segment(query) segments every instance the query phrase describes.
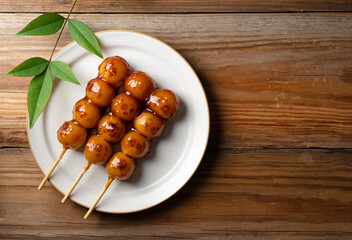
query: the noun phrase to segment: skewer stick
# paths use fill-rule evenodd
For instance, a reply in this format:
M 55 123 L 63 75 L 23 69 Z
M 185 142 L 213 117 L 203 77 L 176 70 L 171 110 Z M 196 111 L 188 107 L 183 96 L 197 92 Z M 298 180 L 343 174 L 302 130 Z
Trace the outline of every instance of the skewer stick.
M 109 177 L 107 182 L 105 186 L 100 193 L 98 197 L 90 208 L 87 212 L 85 216 L 84 215 L 84 219 L 87 219 L 98 203 L 104 194 L 105 192 L 108 188 L 114 179 L 115 178 Z
M 88 161 L 86 165 L 84 167 L 79 175 L 76 179 L 74 183 L 72 185 L 68 192 L 66 194 L 61 201 L 61 203 L 64 203 L 70 195 L 82 177 L 89 168 L 91 166 L 91 162 Z
M 61 152 L 55 161 L 51 168 L 45 176 L 42 181 L 38 187 L 38 190 L 42 190 L 41 189 L 44 185 L 57 165 L 66 151 L 68 149 L 65 147 L 64 146 Z

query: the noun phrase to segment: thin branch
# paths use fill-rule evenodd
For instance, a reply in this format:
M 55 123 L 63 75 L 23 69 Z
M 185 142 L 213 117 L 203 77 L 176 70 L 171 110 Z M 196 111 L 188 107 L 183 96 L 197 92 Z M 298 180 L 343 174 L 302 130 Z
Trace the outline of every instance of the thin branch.
M 48 62 L 50 63 L 52 59 L 54 53 L 60 38 L 67 22 L 75 5 L 77 1 L 78 0 L 75 0 L 69 13 L 68 14 L 67 19 L 66 17 L 62 27 L 56 42 L 50 57 Z

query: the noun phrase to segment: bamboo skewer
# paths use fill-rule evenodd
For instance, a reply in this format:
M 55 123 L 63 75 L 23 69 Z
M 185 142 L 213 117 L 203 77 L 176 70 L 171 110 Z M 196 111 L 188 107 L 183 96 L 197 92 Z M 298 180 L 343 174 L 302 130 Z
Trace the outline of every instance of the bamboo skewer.
M 70 195 L 82 177 L 90 167 L 91 166 L 91 162 L 87 162 L 87 163 L 84 167 L 79 175 L 76 179 L 74 183 L 72 185 L 68 192 L 66 194 L 61 201 L 61 203 L 64 203 Z
M 66 151 L 68 149 L 65 147 L 64 146 L 61 152 L 50 169 L 43 179 L 39 186 L 38 185 L 38 190 L 42 190 L 41 189 L 44 185 L 57 165 Z
M 90 208 L 87 212 L 85 216 L 84 215 L 84 219 L 87 219 L 98 203 L 104 194 L 105 192 L 108 188 L 114 179 L 115 178 L 109 177 L 107 182 L 105 186 L 100 193 L 98 197 Z

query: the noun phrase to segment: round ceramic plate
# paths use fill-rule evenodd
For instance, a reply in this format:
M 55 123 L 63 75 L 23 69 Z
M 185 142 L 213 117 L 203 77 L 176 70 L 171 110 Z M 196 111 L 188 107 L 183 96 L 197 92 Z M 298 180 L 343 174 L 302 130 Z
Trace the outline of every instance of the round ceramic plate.
M 194 71 L 184 58 L 168 45 L 159 40 L 141 33 L 126 31 L 106 31 L 96 33 L 104 57 L 118 55 L 127 60 L 133 71 L 137 70 L 147 72 L 155 81 L 158 87 L 173 90 L 180 100 L 180 107 L 175 117 L 166 122 L 166 126 L 162 135 L 151 141 L 151 150 L 146 157 L 136 160 L 136 170 L 130 179 L 123 181 L 114 180 L 97 206 L 95 210 L 112 213 L 125 213 L 139 211 L 156 205 L 167 199 L 179 190 L 190 178 L 198 166 L 203 156 L 207 144 L 209 132 L 209 111 L 206 97 L 200 81 Z M 27 130 L 32 151 L 43 173 L 47 173 L 62 149 L 61 144 L 57 141 L 56 133 L 61 124 L 65 121 L 72 119 L 72 109 L 75 102 L 85 96 L 85 88 L 89 80 L 97 76 L 97 69 L 102 59 L 88 52 L 76 43 L 72 43 L 62 49 L 56 56 L 54 60 L 63 61 L 69 65 L 82 85 L 77 85 L 61 80 L 55 79 L 53 93 L 44 111 L 38 119 L 33 128 Z M 83 148 L 67 151 L 50 177 L 50 182 L 62 193 L 66 193 L 86 163 L 83 152 Z M 75 202 L 86 207 L 91 206 L 108 179 L 104 165 L 93 165 L 83 177 L 73 192 L 70 198 Z

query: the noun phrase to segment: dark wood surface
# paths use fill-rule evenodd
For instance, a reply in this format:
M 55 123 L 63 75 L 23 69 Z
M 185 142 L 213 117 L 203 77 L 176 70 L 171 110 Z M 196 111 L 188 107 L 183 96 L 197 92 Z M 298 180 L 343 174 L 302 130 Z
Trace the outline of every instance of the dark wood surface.
M 150 0 L 122 0 L 118 1 L 110 0 L 97 0 L 93 1 L 80 1 L 75 8 L 75 12 L 84 13 L 173 13 L 186 13 L 195 12 L 199 13 L 220 12 L 282 12 L 327 11 L 352 11 L 352 6 L 351 1 L 347 0 L 308 0 L 304 1 L 292 0 L 281 1 L 271 0 L 249 0 L 245 1 L 235 0 Z M 18 0 L 14 1 L 10 0 L 2 0 L 0 3 L 0 12 L 60 12 L 67 12 L 71 7 L 73 1 L 67 1 L 38 0 L 34 1 Z
M 185 187 L 169 200 L 151 209 L 133 214 L 116 215 L 94 212 L 87 221 L 82 219 L 86 209 L 70 201 L 60 204 L 62 195 L 48 183 L 40 192 L 36 188 L 43 176 L 30 152 L 26 132 L 26 94 L 30 78 L 17 78 L 4 75 L 24 59 L 36 56 L 48 58 L 57 36 L 15 37 L 16 33 L 41 12 L 68 12 L 72 1 L 0 1 L 0 8 L 0 170 L 0 237 L 9 239 L 56 238 L 62 239 L 127 238 L 151 238 L 286 239 L 352 239 L 352 4 L 348 1 L 294 1 L 282 3 L 274 1 L 132 1 L 78 1 L 73 18 L 84 21 L 94 31 L 125 29 L 147 33 L 171 45 L 185 57 L 197 72 L 206 91 L 211 113 L 211 133 L 205 156 L 198 170 Z M 58 49 L 73 41 L 66 30 L 58 44 Z

